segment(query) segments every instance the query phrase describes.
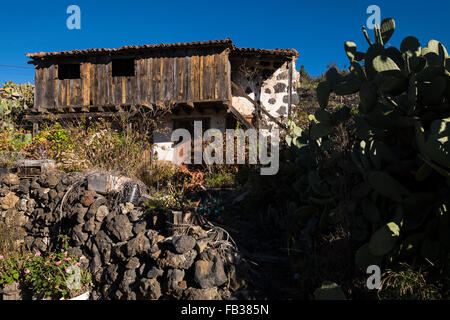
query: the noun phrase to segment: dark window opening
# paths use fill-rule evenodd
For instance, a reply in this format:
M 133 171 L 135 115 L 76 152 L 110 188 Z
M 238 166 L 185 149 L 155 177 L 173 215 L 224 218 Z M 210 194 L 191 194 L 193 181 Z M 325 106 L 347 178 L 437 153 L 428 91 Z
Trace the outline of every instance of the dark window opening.
M 58 67 L 58 78 L 59 80 L 70 79 L 79 79 L 80 77 L 80 64 L 59 64 Z
M 135 60 L 133 59 L 114 59 L 116 60 L 112 60 L 112 77 L 129 76 L 134 76 L 135 74 Z
M 203 134 L 206 130 L 210 129 L 210 118 L 198 118 L 188 119 L 184 118 L 186 119 L 177 119 L 173 120 L 173 128 L 174 130 L 179 129 L 184 129 L 188 130 L 191 135 L 192 139 L 194 138 L 194 122 L 197 121 L 201 121 L 202 123 L 202 132 Z
M 209 129 L 210 129 L 210 118 L 198 118 L 196 119 L 177 119 L 173 120 L 173 128 L 174 130 L 179 129 L 184 129 L 188 130 L 191 136 L 191 163 L 194 163 L 194 138 L 195 140 L 194 133 L 194 121 L 201 121 L 202 123 L 202 138 L 204 133 L 204 132 Z M 176 140 L 174 146 L 176 146 L 181 142 L 182 138 L 180 136 L 180 138 L 177 142 Z M 179 156 L 183 156 L 181 153 Z
M 235 117 L 233 115 L 227 114 L 226 119 L 226 129 L 236 129 L 237 127 L 237 121 Z

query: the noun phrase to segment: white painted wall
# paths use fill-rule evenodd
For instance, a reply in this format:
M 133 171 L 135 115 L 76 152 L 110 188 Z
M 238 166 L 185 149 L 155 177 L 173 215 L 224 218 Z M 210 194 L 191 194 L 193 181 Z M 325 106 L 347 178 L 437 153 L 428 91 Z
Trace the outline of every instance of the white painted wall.
M 223 133 L 225 133 L 226 127 L 226 118 L 227 114 L 225 110 L 218 112 L 212 110 L 206 111 L 201 114 L 195 111 L 189 115 L 185 114 L 181 115 L 172 115 L 162 120 L 155 133 L 153 139 L 153 154 L 156 155 L 158 160 L 164 160 L 177 163 L 177 159 L 174 148 L 175 144 L 171 140 L 171 136 L 173 128 L 173 123 L 175 119 L 196 119 L 205 117 L 210 118 L 210 128 L 219 129 Z

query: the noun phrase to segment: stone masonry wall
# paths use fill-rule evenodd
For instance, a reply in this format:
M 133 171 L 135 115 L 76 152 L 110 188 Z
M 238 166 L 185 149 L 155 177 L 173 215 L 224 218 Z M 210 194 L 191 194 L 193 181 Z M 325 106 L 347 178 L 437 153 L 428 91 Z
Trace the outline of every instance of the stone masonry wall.
M 235 275 L 242 264 L 239 255 L 225 239 L 223 232 L 219 229 L 194 224 L 182 229 L 173 229 L 173 217 L 170 212 L 146 212 L 144 207 L 149 195 L 138 198 L 134 204 L 126 201 L 124 197 L 126 186 L 121 190 L 102 192 L 92 190 L 87 176 L 79 173 L 67 174 L 56 171 L 50 171 L 38 177 L 22 178 L 10 173 L 0 177 L 0 190 L 1 218 L 22 227 L 27 232 L 23 242 L 30 250 L 44 252 L 55 249 L 56 239 L 59 234 L 67 235 L 70 239 L 70 253 L 89 260 L 88 266 L 93 276 L 94 285 L 92 299 L 229 299 L 238 291 L 242 282 Z M 145 194 L 142 184 L 139 189 Z

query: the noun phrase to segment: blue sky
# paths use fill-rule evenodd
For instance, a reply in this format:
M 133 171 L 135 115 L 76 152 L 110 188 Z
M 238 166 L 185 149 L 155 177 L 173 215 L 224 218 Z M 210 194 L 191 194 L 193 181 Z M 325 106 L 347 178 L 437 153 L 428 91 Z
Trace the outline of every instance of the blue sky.
M 303 64 L 311 75 L 321 75 L 330 61 L 336 62 L 341 69 L 348 63 L 343 47 L 344 41 L 351 40 L 356 42 L 363 51 L 368 47 L 360 30 L 369 16 L 366 12 L 368 5 L 378 5 L 381 10 L 381 18 L 394 17 L 398 26 L 390 44 L 398 46 L 403 38 L 410 35 L 418 37 L 424 47 L 430 38 L 439 40 L 450 49 L 448 18 L 450 10 L 450 1 L 446 0 L 395 0 L 345 1 L 317 0 L 237 1 L 233 0 L 221 1 L 208 0 L 170 1 L 135 0 L 121 1 L 84 1 L 80 0 L 36 1 L 21 0 L 17 1 L 3 1 L 0 5 L 0 65 L 13 65 L 29 67 L 25 53 L 94 48 L 114 48 L 126 45 L 134 45 L 224 39 L 229 36 L 237 46 L 265 48 L 295 48 L 300 52 L 297 69 Z M 0 67 L 0 84 L 10 79 L 19 83 L 34 82 L 34 70 Z M 71 3 L 81 7 L 81 30 L 70 30 L 66 28 L 67 8 Z

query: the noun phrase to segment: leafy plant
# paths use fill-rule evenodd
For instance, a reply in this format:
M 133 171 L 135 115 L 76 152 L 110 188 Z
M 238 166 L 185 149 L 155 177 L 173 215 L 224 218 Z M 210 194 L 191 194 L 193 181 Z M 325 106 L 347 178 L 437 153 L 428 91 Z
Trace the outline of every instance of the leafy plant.
M 67 239 L 60 235 L 63 245 L 63 249 L 58 252 L 49 252 L 44 254 L 39 252 L 33 253 L 18 247 L 16 250 L 9 250 L 0 255 L 0 286 L 17 282 L 22 286 L 40 298 L 50 297 L 55 299 L 73 297 L 86 291 L 91 283 L 91 277 L 88 271 L 83 268 L 77 256 L 68 255 L 68 251 Z M 75 282 L 79 280 L 79 283 Z
M 235 174 L 231 173 L 223 172 L 225 173 L 220 173 L 208 175 L 205 179 L 205 186 L 210 187 L 216 187 L 233 186 L 235 182 L 234 179 Z
M 0 287 L 5 285 L 14 283 L 19 281 L 23 274 L 24 267 L 26 264 L 28 255 L 27 255 L 21 250 L 11 252 L 7 252 L 0 254 Z
M 58 299 L 61 298 L 73 297 L 77 294 L 87 289 L 91 282 L 91 277 L 88 271 L 82 269 L 78 257 L 73 255 L 68 255 L 68 249 L 67 240 L 64 241 L 63 236 L 60 236 L 64 243 L 63 249 L 58 252 L 49 252 L 43 255 L 38 252 L 31 258 L 26 263 L 23 270 L 23 283 L 35 294 Z M 78 277 L 74 273 L 78 273 L 79 281 L 78 288 L 76 283 L 69 281 Z

